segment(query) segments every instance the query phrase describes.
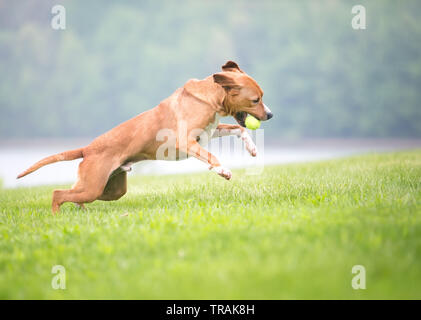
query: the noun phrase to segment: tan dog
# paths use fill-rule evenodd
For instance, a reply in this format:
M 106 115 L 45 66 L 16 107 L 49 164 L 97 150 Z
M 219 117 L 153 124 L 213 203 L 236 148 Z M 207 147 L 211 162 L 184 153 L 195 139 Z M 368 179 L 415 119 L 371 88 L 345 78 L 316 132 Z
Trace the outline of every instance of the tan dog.
M 52 210 L 55 214 L 64 202 L 73 202 L 82 206 L 95 200 L 117 200 L 125 194 L 127 189 L 127 171 L 131 171 L 131 164 L 143 160 L 177 160 L 192 156 L 209 164 L 211 169 L 221 176 L 229 180 L 231 176 L 231 171 L 223 167 L 216 158 L 202 147 L 210 138 L 228 135 L 236 135 L 242 138 L 248 151 L 255 157 L 257 153 L 255 145 L 245 129 L 245 119 L 248 113 L 261 120 L 269 120 L 273 115 L 262 101 L 263 92 L 256 81 L 242 71 L 234 61 L 228 61 L 222 68 L 223 72 L 217 73 L 202 80 L 190 80 L 157 106 L 121 124 L 95 139 L 90 145 L 79 149 L 68 151 L 45 158 L 36 163 L 17 177 L 20 178 L 45 165 L 60 161 L 83 158 L 78 170 L 78 179 L 70 190 L 54 190 L 52 201 Z M 219 117 L 232 115 L 240 125 L 219 124 Z

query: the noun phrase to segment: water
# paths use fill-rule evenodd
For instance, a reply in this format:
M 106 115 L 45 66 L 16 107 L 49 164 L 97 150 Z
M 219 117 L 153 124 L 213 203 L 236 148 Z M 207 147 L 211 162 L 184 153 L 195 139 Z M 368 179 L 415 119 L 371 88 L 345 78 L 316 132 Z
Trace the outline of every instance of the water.
M 279 142 L 265 143 L 264 148 L 258 145 L 259 153 L 256 158 L 251 158 L 244 149 L 233 152 L 229 150 L 222 151 L 211 148 L 212 152 L 220 161 L 222 165 L 229 168 L 256 167 L 262 169 L 264 165 L 273 164 L 306 162 L 337 158 L 355 154 L 359 154 L 371 152 L 378 152 L 407 149 L 421 148 L 421 140 L 330 140 L 305 140 L 290 142 Z M 82 159 L 65 162 L 59 162 L 46 166 L 31 174 L 17 181 L 16 176 L 37 161 L 47 156 L 67 150 L 81 147 L 88 144 L 90 140 L 34 140 L 32 141 L 0 141 L 0 176 L 4 187 L 15 187 L 54 184 L 66 184 L 75 182 L 77 171 L 77 167 Z M 208 165 L 194 158 L 181 161 L 146 161 L 135 164 L 131 175 L 136 174 L 160 175 L 169 174 L 181 174 L 191 172 L 208 171 Z M 224 137 L 225 141 L 233 141 L 233 137 Z

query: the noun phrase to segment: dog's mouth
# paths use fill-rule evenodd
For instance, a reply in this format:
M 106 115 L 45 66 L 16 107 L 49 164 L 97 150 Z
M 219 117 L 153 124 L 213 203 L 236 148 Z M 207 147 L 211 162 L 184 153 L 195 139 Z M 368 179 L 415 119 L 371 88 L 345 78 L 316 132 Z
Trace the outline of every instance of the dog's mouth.
M 241 111 L 243 112 L 239 112 L 235 113 L 234 117 L 236 120 L 242 127 L 246 127 L 245 122 L 246 118 L 248 114 L 247 112 Z

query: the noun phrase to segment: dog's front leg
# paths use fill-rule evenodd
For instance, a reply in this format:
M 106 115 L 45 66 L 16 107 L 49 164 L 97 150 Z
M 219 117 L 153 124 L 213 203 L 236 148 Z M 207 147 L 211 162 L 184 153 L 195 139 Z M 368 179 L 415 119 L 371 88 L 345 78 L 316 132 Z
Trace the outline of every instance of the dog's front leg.
M 181 151 L 186 153 L 190 156 L 196 157 L 198 159 L 210 165 L 209 169 L 228 180 L 231 180 L 232 174 L 230 170 L 222 166 L 221 165 L 216 157 L 201 146 L 196 140 L 190 140 L 186 143 L 178 144 L 177 148 Z
M 257 155 L 257 149 L 252 139 L 245 128 L 244 128 L 239 125 L 223 124 L 219 124 L 214 133 L 212 137 L 212 138 L 226 136 L 235 135 L 243 140 L 246 148 L 250 155 L 254 157 Z

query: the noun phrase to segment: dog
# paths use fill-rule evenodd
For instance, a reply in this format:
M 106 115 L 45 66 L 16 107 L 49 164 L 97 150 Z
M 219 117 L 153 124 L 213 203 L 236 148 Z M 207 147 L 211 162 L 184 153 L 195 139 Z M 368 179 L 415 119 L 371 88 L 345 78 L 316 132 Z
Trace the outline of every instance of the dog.
M 64 202 L 72 202 L 84 208 L 84 204 L 99 200 L 111 201 L 120 199 L 127 191 L 127 172 L 131 170 L 131 164 L 144 160 L 180 160 L 189 157 L 195 157 L 209 165 L 209 169 L 228 180 L 232 177 L 231 171 L 221 165 L 216 157 L 203 148 L 209 139 L 229 135 L 235 135 L 242 139 L 248 152 L 253 156 L 257 155 L 256 147 L 245 128 L 245 120 L 248 114 L 262 121 L 272 118 L 272 111 L 262 102 L 263 91 L 254 79 L 241 70 L 236 62 L 228 61 L 222 67 L 222 72 L 216 73 L 202 80 L 192 79 L 157 106 L 119 125 L 93 140 L 88 146 L 64 152 L 44 158 L 16 177 L 21 178 L 44 166 L 55 162 L 72 160 L 83 158 L 78 168 L 78 177 L 71 189 L 54 190 L 52 200 L 52 213 L 57 213 Z M 239 125 L 219 124 L 219 118 L 232 115 Z

